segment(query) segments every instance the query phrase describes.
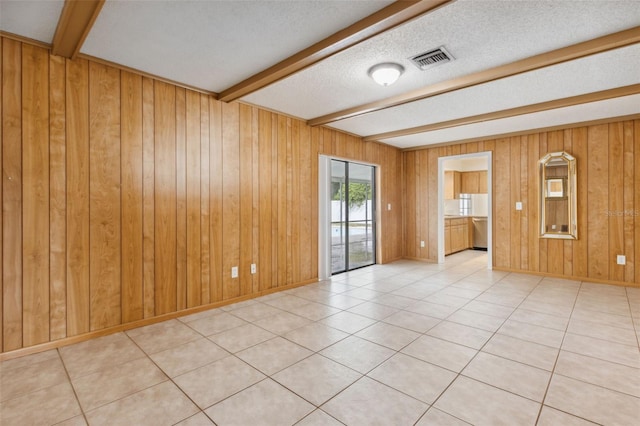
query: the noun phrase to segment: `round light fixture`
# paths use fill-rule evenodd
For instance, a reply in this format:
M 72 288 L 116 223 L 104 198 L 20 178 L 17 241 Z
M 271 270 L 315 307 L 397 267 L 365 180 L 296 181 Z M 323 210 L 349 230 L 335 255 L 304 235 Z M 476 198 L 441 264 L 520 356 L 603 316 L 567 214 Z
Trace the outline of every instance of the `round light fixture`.
M 383 86 L 388 86 L 396 82 L 404 70 L 404 67 L 396 63 L 382 63 L 373 66 L 369 69 L 368 73 L 371 78 L 377 83 Z

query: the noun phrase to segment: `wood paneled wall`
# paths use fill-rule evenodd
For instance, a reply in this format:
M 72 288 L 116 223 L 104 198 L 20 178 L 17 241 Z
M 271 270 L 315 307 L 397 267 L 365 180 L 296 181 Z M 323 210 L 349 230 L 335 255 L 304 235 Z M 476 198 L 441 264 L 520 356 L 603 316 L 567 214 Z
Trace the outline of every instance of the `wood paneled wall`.
M 125 71 L 84 60 L 71 61 L 50 55 L 47 49 L 3 38 L 0 47 L 2 80 L 1 125 L 2 142 L 1 223 L 2 258 L 0 304 L 1 310 L 0 345 L 3 352 L 76 336 L 170 313 L 313 280 L 318 276 L 318 154 L 324 154 L 379 164 L 382 205 L 392 204 L 392 210 L 381 209 L 380 261 L 387 262 L 402 257 L 402 206 L 401 183 L 402 155 L 399 150 L 324 128 L 310 128 L 302 121 L 239 103 L 221 103 L 208 96 Z M 239 266 L 239 278 L 231 279 L 231 266 Z M 257 263 L 257 274 L 250 275 L 250 263 Z
M 404 256 L 437 261 L 437 175 L 438 157 L 486 151 L 493 151 L 493 263 L 496 268 L 546 273 L 564 277 L 581 278 L 640 286 L 640 120 L 635 120 L 537 133 L 521 136 L 404 152 Z M 546 152 L 565 151 L 576 157 L 578 172 L 578 240 L 538 239 L 538 161 Z M 616 265 L 616 254 L 626 254 L 626 266 Z M 516 201 L 523 202 L 523 211 L 515 211 Z M 420 248 L 420 239 L 430 241 L 426 248 Z

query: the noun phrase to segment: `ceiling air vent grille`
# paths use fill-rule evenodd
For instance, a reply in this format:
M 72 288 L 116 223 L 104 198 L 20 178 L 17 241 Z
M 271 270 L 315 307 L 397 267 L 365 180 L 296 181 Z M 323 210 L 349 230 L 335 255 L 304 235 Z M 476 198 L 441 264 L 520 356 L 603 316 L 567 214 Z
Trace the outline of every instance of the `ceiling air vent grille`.
M 424 70 L 452 61 L 454 59 L 452 55 L 442 46 L 441 47 L 415 56 L 410 58 L 411 60 L 419 69 Z

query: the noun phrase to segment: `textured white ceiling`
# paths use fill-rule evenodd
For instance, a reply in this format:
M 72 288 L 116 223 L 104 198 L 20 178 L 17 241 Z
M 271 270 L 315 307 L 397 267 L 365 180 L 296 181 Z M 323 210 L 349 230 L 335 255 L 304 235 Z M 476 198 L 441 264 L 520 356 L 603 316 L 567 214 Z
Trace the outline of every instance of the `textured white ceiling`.
M 459 0 L 428 15 L 361 43 L 291 77 L 245 97 L 248 102 L 309 119 L 458 77 L 639 25 L 640 21 L 640 1 L 495 1 Z M 425 71 L 418 70 L 407 58 L 441 45 L 445 46 L 457 60 Z M 367 69 L 380 62 L 398 62 L 407 70 L 397 83 L 388 87 L 380 87 L 367 76 Z M 298 97 L 285 95 L 298 92 Z
M 391 108 L 332 123 L 330 127 L 361 135 L 371 135 L 400 129 L 409 128 L 512 108 L 598 91 L 640 83 L 640 44 L 622 48 L 506 78 Z
M 456 127 L 413 135 L 387 139 L 381 141 L 401 148 L 405 148 L 478 138 L 493 136 L 565 125 L 615 117 L 620 117 L 640 113 L 640 95 L 631 95 L 617 98 L 546 111 Z
M 0 28 L 4 31 L 47 43 L 51 43 L 53 39 L 59 18 L 64 4 L 64 0 L 0 0 Z
M 315 43 L 390 4 L 391 0 L 359 1 L 315 0 L 305 1 L 131 1 L 109 0 L 105 4 L 82 48 L 81 52 L 203 89 L 219 92 Z

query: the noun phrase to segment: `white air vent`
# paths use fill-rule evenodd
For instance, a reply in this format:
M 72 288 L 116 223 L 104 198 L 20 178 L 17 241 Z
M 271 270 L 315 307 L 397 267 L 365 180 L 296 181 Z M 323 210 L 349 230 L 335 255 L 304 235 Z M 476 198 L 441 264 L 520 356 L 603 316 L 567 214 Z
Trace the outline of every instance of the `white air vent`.
M 438 48 L 415 56 L 410 58 L 413 63 L 421 70 L 425 70 L 436 66 L 442 64 L 452 61 L 455 58 L 442 46 Z

